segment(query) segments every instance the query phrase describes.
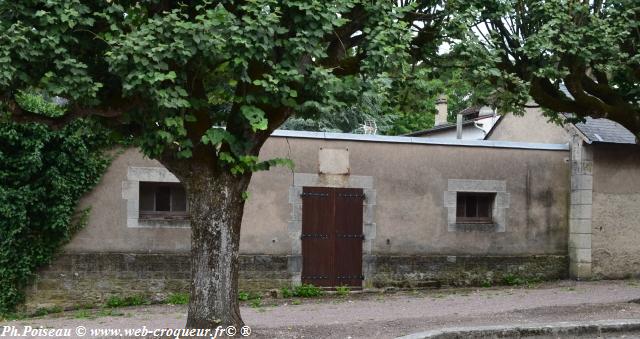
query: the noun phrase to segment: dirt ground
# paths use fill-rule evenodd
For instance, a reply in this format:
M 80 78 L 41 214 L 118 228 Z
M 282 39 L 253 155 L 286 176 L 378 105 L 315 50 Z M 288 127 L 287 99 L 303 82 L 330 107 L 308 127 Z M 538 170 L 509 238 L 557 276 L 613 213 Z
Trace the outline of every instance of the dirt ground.
M 389 338 L 432 329 L 464 326 L 520 324 L 547 324 L 552 322 L 621 319 L 640 319 L 640 303 L 631 301 L 640 299 L 640 282 L 634 280 L 588 282 L 562 281 L 539 285 L 533 288 L 519 287 L 507 287 L 464 289 L 445 289 L 390 293 L 354 294 L 343 297 L 334 296 L 296 301 L 289 299 L 264 299 L 260 307 L 252 307 L 248 304 L 242 306 L 241 311 L 245 323 L 251 327 L 251 338 Z M 20 335 L 26 326 L 54 329 L 68 328 L 73 332 L 79 325 L 88 330 L 105 328 L 114 329 L 126 329 L 145 328 L 150 329 L 183 328 L 186 318 L 186 305 L 153 305 L 152 306 L 120 308 L 110 311 L 76 311 L 36 318 L 11 321 L 0 323 L 0 337 L 4 326 L 13 326 Z M 71 338 L 99 337 L 88 333 L 82 336 L 72 333 Z

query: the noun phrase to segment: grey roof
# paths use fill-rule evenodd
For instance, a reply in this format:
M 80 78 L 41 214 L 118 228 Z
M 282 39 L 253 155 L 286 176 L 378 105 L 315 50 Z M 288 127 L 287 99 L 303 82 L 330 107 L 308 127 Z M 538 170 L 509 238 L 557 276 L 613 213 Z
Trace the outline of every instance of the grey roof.
M 421 145 L 463 146 L 470 147 L 504 148 L 517 149 L 527 149 L 557 151 L 569 151 L 569 144 L 555 144 L 537 143 L 487 140 L 470 140 L 458 139 L 436 138 L 429 138 L 398 136 L 370 135 L 362 134 L 338 133 L 302 131 L 284 130 L 276 130 L 270 135 L 273 137 L 296 138 L 317 139 L 347 141 L 356 141 L 386 143 L 416 144 Z
M 585 122 L 575 123 L 574 125 L 584 136 L 586 138 L 588 143 L 606 143 L 629 144 L 636 144 L 636 138 L 634 134 L 618 123 L 611 120 L 602 118 L 596 119 L 590 117 L 586 117 Z
M 637 142 L 635 135 L 617 122 L 604 118 L 596 118 L 586 117 L 584 122 L 576 123 L 572 124 L 585 136 L 587 143 L 605 143 L 628 144 L 636 144 Z M 568 98 L 573 99 L 573 97 L 564 83 L 560 83 L 559 90 L 565 94 Z M 565 116 L 569 117 L 574 115 L 565 113 Z

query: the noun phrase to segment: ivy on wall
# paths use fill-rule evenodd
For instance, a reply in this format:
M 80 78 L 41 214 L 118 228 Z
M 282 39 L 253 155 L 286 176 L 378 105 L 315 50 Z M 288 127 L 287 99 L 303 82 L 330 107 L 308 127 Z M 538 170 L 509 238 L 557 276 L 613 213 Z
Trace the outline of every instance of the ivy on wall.
M 48 263 L 57 249 L 69 240 L 75 229 L 80 226 L 88 210 L 78 212 L 75 207 L 82 195 L 94 187 L 109 164 L 109 158 L 103 151 L 111 144 L 109 135 L 96 124 L 87 120 L 78 120 L 62 130 L 53 131 L 40 124 L 16 124 L 1 120 L 0 116 L 0 315 L 12 312 L 18 304 L 25 300 L 24 289 L 33 277 L 37 268 Z M 23 104 L 28 106 L 42 104 L 32 97 L 26 97 Z M 41 111 L 55 114 L 55 110 L 45 106 Z

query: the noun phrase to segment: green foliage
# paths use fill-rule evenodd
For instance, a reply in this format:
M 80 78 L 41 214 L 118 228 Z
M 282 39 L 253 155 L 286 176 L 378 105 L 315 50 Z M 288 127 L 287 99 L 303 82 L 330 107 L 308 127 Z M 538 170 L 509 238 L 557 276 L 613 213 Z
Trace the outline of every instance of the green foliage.
M 177 305 L 181 305 L 188 304 L 189 302 L 189 293 L 180 292 L 178 293 L 172 293 L 166 298 L 165 302 L 171 304 Z
M 436 68 L 429 69 L 417 66 L 403 81 L 394 81 L 388 76 L 381 76 L 375 81 L 369 81 L 365 84 L 360 84 L 366 90 L 358 96 L 352 104 L 343 109 L 305 118 L 297 117 L 290 118 L 282 127 L 284 129 L 332 132 L 363 133 L 363 125 L 368 121 L 375 121 L 379 134 L 400 135 L 433 127 L 436 112 L 435 105 L 436 99 L 440 96 L 445 94 L 448 98 L 449 119 L 454 122 L 456 113 L 476 103 L 485 103 L 490 93 L 491 86 L 476 88 L 460 69 Z
M 23 289 L 32 277 L 35 269 L 49 262 L 56 249 L 67 241 L 75 230 L 81 226 L 88 211 L 75 211 L 76 205 L 81 196 L 96 184 L 109 163 L 109 159 L 103 154 L 103 150 L 111 143 L 109 134 L 89 120 L 78 120 L 60 131 L 52 131 L 41 125 L 33 124 L 20 125 L 0 120 L 0 194 L 0 314 L 9 312 L 24 299 Z M 44 114 L 59 114 L 59 109 L 37 96 L 21 94 L 22 104 Z
M 503 284 L 511 286 L 528 286 L 541 282 L 541 278 L 529 278 L 523 277 L 513 274 L 509 274 L 505 275 L 502 280 Z
M 294 296 L 294 291 L 287 287 L 283 287 L 282 286 L 281 291 L 283 298 L 290 298 Z
M 8 104 L 22 91 L 34 89 L 51 96 L 59 96 L 69 100 L 69 114 L 95 109 L 96 113 L 120 111 L 118 124 L 109 127 L 124 130 L 148 156 L 169 159 L 213 158 L 216 165 L 240 175 L 287 163 L 282 161 L 258 162 L 254 159 L 266 137 L 289 117 L 297 116 L 290 124 L 307 124 L 315 117 L 329 116 L 342 117 L 348 111 L 352 117 L 341 118 L 338 128 L 351 131 L 363 122 L 360 113 L 369 111 L 367 106 L 381 105 L 380 112 L 399 115 L 404 129 L 428 127 L 432 108 L 399 106 L 394 98 L 398 92 L 411 92 L 410 87 L 419 82 L 421 75 L 413 72 L 416 60 L 412 54 L 431 55 L 437 45 L 440 27 L 426 19 L 442 9 L 433 3 L 419 5 L 382 1 L 341 0 L 325 1 L 276 1 L 272 0 L 211 2 L 201 1 L 159 5 L 154 2 L 92 2 L 52 0 L 42 4 L 30 1 L 11 3 L 0 2 L 0 100 Z M 416 36 L 417 20 L 424 23 L 419 45 L 411 45 Z M 372 113 L 384 132 L 388 129 L 380 114 Z M 420 97 L 419 88 L 410 95 Z
M 347 286 L 338 286 L 337 285 L 336 290 L 337 295 L 341 296 L 345 296 L 349 294 L 350 292 L 350 288 Z
M 238 294 L 238 298 L 240 301 L 244 301 L 257 300 L 255 299 L 261 300 L 262 297 L 261 296 L 259 293 L 251 291 L 252 292 L 241 291 L 240 290 Z
M 80 309 L 82 310 L 77 310 L 74 314 L 74 318 L 77 319 L 90 319 L 94 317 L 92 312 L 91 311 L 84 309 Z
M 239 300 L 241 301 L 245 301 L 249 300 L 249 293 L 244 291 L 240 291 L 238 297 Z
M 118 307 L 137 306 L 144 305 L 148 305 L 152 302 L 143 295 L 131 295 L 123 297 L 119 296 L 113 296 L 107 299 L 105 306 L 113 308 Z
M 61 307 L 57 306 L 52 306 L 54 307 L 38 308 L 33 314 L 33 316 L 37 317 L 44 316 L 50 314 L 60 313 L 64 311 Z
M 481 286 L 487 288 L 493 287 L 494 281 L 491 277 L 487 277 L 481 281 Z
M 640 33 L 640 7 L 635 0 L 589 1 L 555 1 L 533 0 L 521 2 L 494 0 L 473 0 L 469 1 L 449 1 L 453 16 L 450 35 L 454 38 L 454 51 L 461 64 L 474 65 L 467 73 L 478 87 L 490 84 L 496 89 L 492 92 L 493 99 L 502 111 L 522 112 L 524 105 L 532 98 L 546 109 L 546 115 L 558 122 L 558 113 L 571 112 L 580 116 L 605 117 L 618 122 L 633 132 L 640 133 L 640 91 L 637 84 L 640 79 Z M 563 83 L 570 93 L 569 97 L 558 88 Z
M 262 299 L 261 297 L 258 297 L 256 298 L 251 299 L 249 303 L 252 308 L 259 308 L 262 304 L 261 305 Z
M 300 285 L 294 287 L 293 295 L 297 297 L 308 298 L 320 297 L 320 296 L 324 295 L 324 291 L 322 289 L 311 284 L 304 284 Z

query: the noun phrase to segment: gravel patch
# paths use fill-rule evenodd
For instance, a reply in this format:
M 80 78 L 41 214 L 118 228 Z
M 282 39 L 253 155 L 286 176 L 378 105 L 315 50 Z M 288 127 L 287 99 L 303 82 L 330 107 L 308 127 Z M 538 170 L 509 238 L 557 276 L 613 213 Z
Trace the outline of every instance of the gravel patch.
M 251 338 L 392 338 L 418 332 L 452 327 L 469 326 L 545 324 L 561 321 L 584 321 L 618 319 L 640 319 L 640 304 L 629 302 L 640 298 L 640 284 L 634 280 L 586 282 L 564 281 L 544 284 L 534 288 L 507 287 L 493 288 L 432 290 L 389 294 L 355 294 L 344 297 L 335 296 L 317 299 L 302 300 L 299 305 L 292 304 L 292 300 L 282 299 L 265 299 L 261 308 L 242 306 L 241 312 L 246 324 L 252 328 Z M 73 328 L 84 325 L 87 329 L 98 328 L 182 328 L 186 320 L 186 306 L 161 305 L 117 309 L 119 316 L 102 316 L 94 318 L 78 318 L 78 312 L 68 312 L 44 317 L 4 322 L 0 326 L 14 326 L 21 329 L 25 326 L 52 328 Z

